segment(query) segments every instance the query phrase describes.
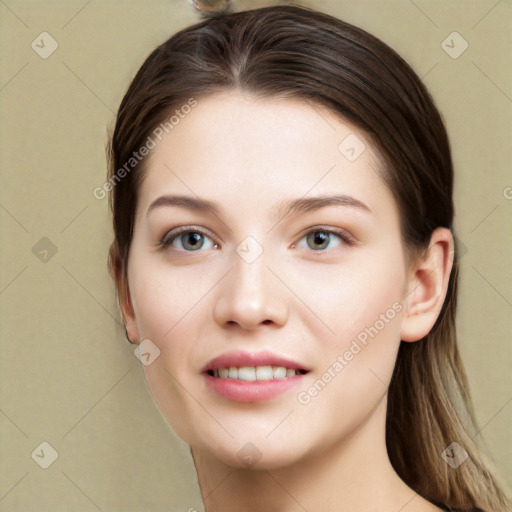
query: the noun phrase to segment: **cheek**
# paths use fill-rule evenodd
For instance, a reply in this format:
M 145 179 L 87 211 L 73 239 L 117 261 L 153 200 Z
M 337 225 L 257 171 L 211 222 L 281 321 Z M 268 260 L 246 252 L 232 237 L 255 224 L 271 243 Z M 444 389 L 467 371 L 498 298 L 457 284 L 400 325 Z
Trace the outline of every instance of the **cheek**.
M 133 285 L 131 291 L 134 302 L 135 313 L 141 338 L 149 338 L 163 350 L 167 350 L 179 326 L 185 322 L 190 325 L 190 317 L 196 317 L 201 310 L 201 304 L 202 300 L 214 281 L 211 277 L 204 279 L 191 266 L 178 269 L 172 269 L 163 262 L 161 264 L 147 265 L 140 263 L 139 268 L 143 270 L 135 274 L 131 281 Z
M 155 265 L 151 266 L 138 262 L 138 269 L 143 268 L 144 272 L 134 272 L 131 278 L 131 290 L 140 340 L 149 339 L 157 348 L 160 354 L 148 365 L 143 365 L 143 369 L 152 394 L 160 409 L 178 435 L 185 439 L 190 435 L 190 427 L 186 420 L 198 412 L 189 409 L 194 407 L 187 392 L 188 381 L 192 373 L 198 373 L 193 356 L 196 351 L 201 331 L 201 319 L 206 313 L 203 305 L 207 302 L 201 300 L 212 284 L 197 278 L 197 272 L 194 276 L 191 270 L 185 269 L 173 272 Z M 190 285 L 191 280 L 195 285 Z
M 311 418 L 325 418 L 326 414 L 337 414 L 347 428 L 356 424 L 379 403 L 386 391 L 392 375 L 400 342 L 400 331 L 404 308 L 402 303 L 406 280 L 403 263 L 399 252 L 382 251 L 383 257 L 376 255 L 362 257 L 346 266 L 324 274 L 324 269 L 319 268 L 309 282 L 326 283 L 322 291 L 317 285 L 314 294 L 310 295 L 311 303 L 315 305 L 315 311 L 332 332 L 326 335 L 320 336 L 319 322 L 311 320 L 307 324 L 322 353 L 315 381 L 310 387 L 301 390 L 303 394 L 298 397 L 298 402 L 318 411 Z
M 323 359 L 325 363 L 319 368 L 315 378 L 309 381 L 308 386 L 298 391 L 297 400 L 304 423 L 296 433 L 299 439 L 303 431 L 314 432 L 328 445 L 348 436 L 366 422 L 378 408 L 385 410 L 385 399 L 395 364 L 400 341 L 400 328 L 402 313 L 402 307 L 399 301 L 391 304 L 383 300 L 388 309 L 374 308 L 373 313 L 367 312 L 367 319 L 362 315 L 355 320 L 342 332 L 343 325 L 339 325 L 339 334 L 333 338 L 331 346 L 325 346 Z M 333 422 L 337 424 L 336 429 L 332 428 Z
M 346 260 L 338 265 L 310 265 L 300 270 L 301 279 L 289 273 L 286 279 L 293 284 L 294 293 L 309 307 L 305 308 L 297 304 L 297 310 L 302 312 L 302 322 L 309 326 L 311 337 L 324 344 L 327 354 L 334 345 L 337 350 L 343 350 L 351 341 L 361 334 L 363 340 L 367 329 L 373 330 L 374 325 L 380 332 L 386 325 L 386 334 L 393 338 L 399 337 L 399 321 L 394 320 L 402 308 L 402 303 L 406 287 L 406 274 L 401 252 L 392 243 L 384 249 L 352 252 Z
M 200 372 L 203 362 L 201 355 L 208 341 L 204 331 L 212 316 L 208 292 L 214 285 L 215 279 L 211 274 L 203 278 L 190 267 L 171 270 L 167 268 L 155 268 L 154 272 L 145 272 L 136 283 L 135 289 L 137 322 L 141 339 L 150 339 L 160 351 L 159 363 L 175 381 L 172 387 L 179 395 L 183 394 L 179 384 L 186 384 L 187 378 Z M 149 367 L 145 367 L 148 374 L 153 370 Z

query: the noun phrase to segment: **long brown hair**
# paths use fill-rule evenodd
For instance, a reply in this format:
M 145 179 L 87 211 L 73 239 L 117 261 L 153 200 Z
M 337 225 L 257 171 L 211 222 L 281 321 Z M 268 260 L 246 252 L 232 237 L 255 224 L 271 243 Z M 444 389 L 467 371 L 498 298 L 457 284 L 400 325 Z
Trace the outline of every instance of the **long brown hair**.
M 403 244 L 412 254 L 427 247 L 433 230 L 438 227 L 453 228 L 453 170 L 448 138 L 443 121 L 424 85 L 408 64 L 390 47 L 361 29 L 309 8 L 294 6 L 275 6 L 226 15 L 204 21 L 180 31 L 152 52 L 137 73 L 121 103 L 108 149 L 110 193 L 115 239 L 110 248 L 109 262 L 119 295 L 129 301 L 126 272 L 133 230 L 138 188 L 144 175 L 145 160 L 132 162 L 134 152 L 146 144 L 158 126 L 170 127 L 168 119 L 175 109 L 209 93 L 236 89 L 260 97 L 288 97 L 323 106 L 361 129 L 378 150 L 383 160 L 382 176 L 394 195 L 400 211 Z M 441 313 L 432 331 L 420 342 L 401 344 L 389 389 L 386 434 L 387 448 L 391 462 L 400 477 L 414 490 L 432 502 L 457 509 L 480 507 L 488 512 L 506 512 L 507 500 L 475 439 L 477 432 L 465 373 L 457 349 L 455 323 L 458 265 L 456 251 L 446 299 Z M 450 467 L 440 455 L 453 442 L 457 442 L 470 456 L 456 468 Z

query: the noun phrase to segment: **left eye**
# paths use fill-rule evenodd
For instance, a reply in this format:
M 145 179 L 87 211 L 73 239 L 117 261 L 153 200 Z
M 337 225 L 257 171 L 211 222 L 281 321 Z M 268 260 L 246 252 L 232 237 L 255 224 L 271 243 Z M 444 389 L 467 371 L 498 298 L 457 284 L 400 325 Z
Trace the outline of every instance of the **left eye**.
M 167 246 L 171 245 L 176 249 L 182 251 L 192 252 L 204 249 L 211 249 L 216 247 L 216 245 L 210 237 L 200 231 L 194 230 L 185 230 L 177 233 L 169 232 L 162 241 L 162 245 Z
M 314 230 L 303 237 L 299 242 L 297 246 L 301 248 L 309 248 L 315 251 L 320 251 L 330 249 L 340 245 L 344 240 L 342 235 L 326 230 Z M 306 247 L 304 245 L 305 242 Z

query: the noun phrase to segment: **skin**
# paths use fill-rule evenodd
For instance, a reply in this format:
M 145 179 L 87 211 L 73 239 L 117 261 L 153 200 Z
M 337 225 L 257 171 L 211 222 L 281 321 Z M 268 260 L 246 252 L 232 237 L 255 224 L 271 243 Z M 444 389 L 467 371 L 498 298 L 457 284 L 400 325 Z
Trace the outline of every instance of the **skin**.
M 152 150 L 139 194 L 134 233 L 128 265 L 128 286 L 122 307 L 130 339 L 136 343 L 149 338 L 161 353 L 144 371 L 153 396 L 172 428 L 191 446 L 207 511 L 378 511 L 439 511 L 404 484 L 391 467 L 385 445 L 386 396 L 401 339 L 413 343 L 426 335 L 435 322 L 445 297 L 451 265 L 452 239 L 448 229 L 435 229 L 427 254 L 408 265 L 400 236 L 399 212 L 392 195 L 379 176 L 379 156 L 361 132 L 324 109 L 291 99 L 258 99 L 234 90 L 198 98 L 198 105 Z M 297 361 L 311 369 L 298 386 L 268 401 L 242 403 L 227 399 L 208 388 L 201 371 L 209 360 L 229 350 L 270 351 Z M 348 350 L 357 336 L 393 307 L 400 309 L 356 355 L 306 405 L 298 400 L 298 393 L 307 391 Z M 282 201 L 336 194 L 348 195 L 368 206 L 338 205 L 283 216 L 277 207 Z M 177 225 L 201 228 L 210 234 L 201 250 L 187 251 L 178 238 L 169 247 L 158 246 L 162 238 Z M 173 205 L 147 209 L 154 200 L 163 195 L 186 195 L 216 202 L 218 213 Z M 319 227 L 348 232 L 351 244 L 333 234 L 324 251 L 305 236 Z M 365 151 L 354 161 L 349 161 L 337 147 L 352 132 L 365 144 Z M 248 235 L 257 240 L 264 252 L 249 264 L 235 250 Z M 249 463 L 238 454 L 243 447 L 256 457 Z

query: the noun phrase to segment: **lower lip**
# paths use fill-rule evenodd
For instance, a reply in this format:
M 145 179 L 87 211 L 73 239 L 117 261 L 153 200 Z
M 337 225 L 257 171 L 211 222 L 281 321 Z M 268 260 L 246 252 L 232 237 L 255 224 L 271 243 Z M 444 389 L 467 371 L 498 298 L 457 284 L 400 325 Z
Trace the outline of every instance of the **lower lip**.
M 300 383 L 304 375 L 297 375 L 292 377 L 262 381 L 247 381 L 236 379 L 214 377 L 208 374 L 204 374 L 207 385 L 217 393 L 229 399 L 241 402 L 252 402 L 268 400 L 286 392 Z

